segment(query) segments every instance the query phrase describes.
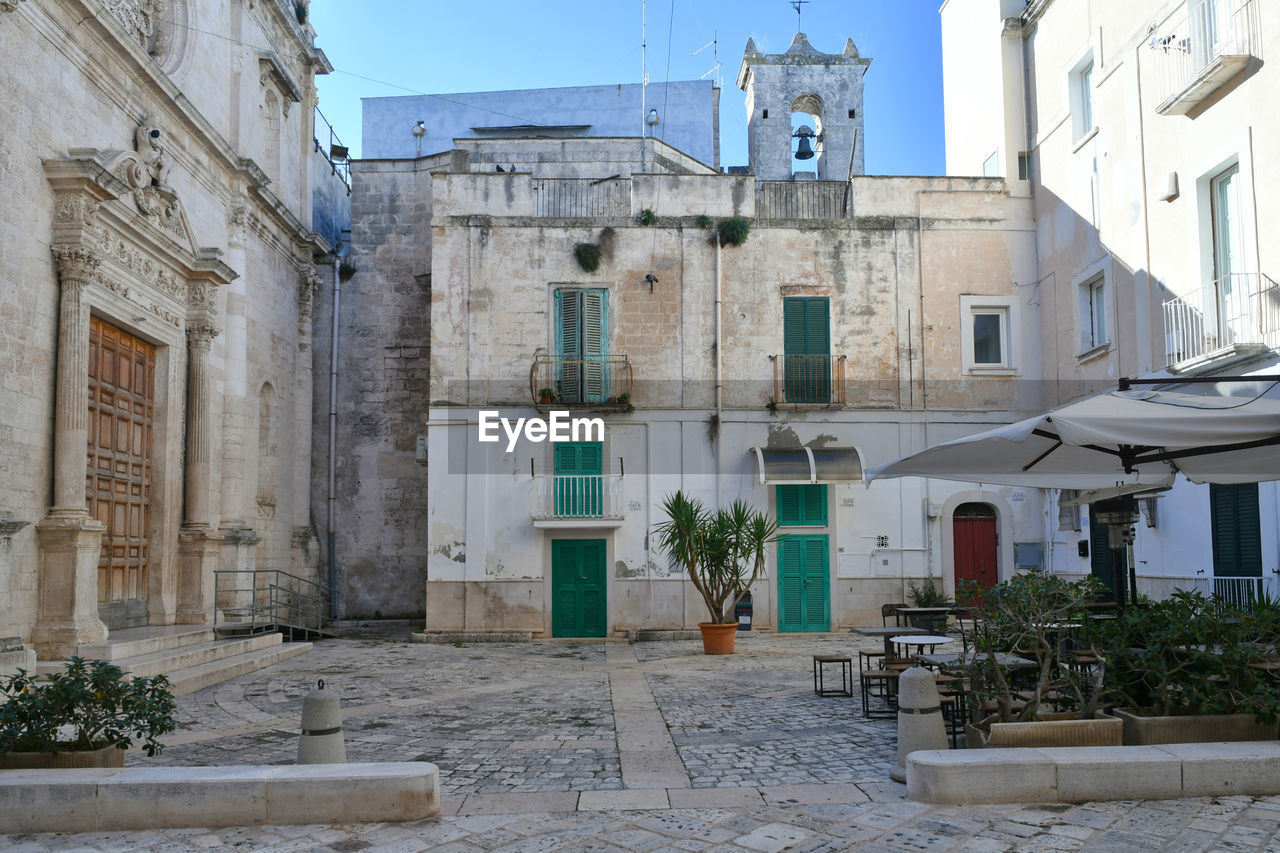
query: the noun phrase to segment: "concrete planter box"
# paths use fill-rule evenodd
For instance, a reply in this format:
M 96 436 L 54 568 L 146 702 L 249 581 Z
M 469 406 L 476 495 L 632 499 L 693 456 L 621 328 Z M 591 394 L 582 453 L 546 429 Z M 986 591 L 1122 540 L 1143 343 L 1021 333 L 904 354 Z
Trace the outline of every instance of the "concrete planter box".
M 966 726 L 966 743 L 971 748 L 1030 748 L 1096 746 L 1121 746 L 1123 736 L 1123 723 L 1117 718 L 1102 714 L 1092 719 L 1080 719 L 1071 713 L 1049 713 L 1039 715 L 1035 721 L 1000 723 L 992 715 L 978 724 Z
M 1186 715 L 1148 717 L 1117 708 L 1113 713 L 1123 724 L 1123 744 L 1128 745 L 1150 745 L 1176 743 L 1204 743 L 1275 740 L 1280 729 L 1280 721 L 1267 724 L 1258 723 L 1252 714 Z
M 26 752 L 0 753 L 0 770 L 35 769 L 122 768 L 124 764 L 125 750 L 112 745 L 97 750 L 89 751 L 63 751 L 58 753 Z

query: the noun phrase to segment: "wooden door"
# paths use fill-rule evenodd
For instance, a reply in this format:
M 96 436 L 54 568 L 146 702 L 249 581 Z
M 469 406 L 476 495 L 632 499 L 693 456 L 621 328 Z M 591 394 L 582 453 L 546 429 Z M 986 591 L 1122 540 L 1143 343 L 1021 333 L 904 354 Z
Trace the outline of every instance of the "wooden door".
M 982 588 L 987 589 L 995 585 L 998 579 L 996 519 L 992 517 L 958 517 L 953 517 L 954 545 L 954 570 L 957 587 L 963 580 L 976 581 Z
M 552 540 L 552 637 L 604 637 L 606 633 L 606 580 L 605 576 L 606 540 Z
M 89 513 L 107 527 L 103 536 L 98 576 L 99 615 L 110 629 L 147 625 L 147 584 L 150 495 L 155 386 L 155 347 L 95 317 L 90 319 L 88 464 L 86 490 Z
M 778 631 L 783 632 L 824 632 L 829 630 L 829 566 L 828 557 L 829 541 L 827 535 L 787 535 L 778 541 Z

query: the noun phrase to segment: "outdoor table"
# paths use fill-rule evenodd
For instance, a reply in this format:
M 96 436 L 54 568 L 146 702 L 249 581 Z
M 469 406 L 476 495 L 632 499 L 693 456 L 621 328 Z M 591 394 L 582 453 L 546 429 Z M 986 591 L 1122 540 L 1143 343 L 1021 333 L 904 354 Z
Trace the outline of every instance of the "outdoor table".
M 976 653 L 971 652 L 966 654 L 954 653 L 932 654 L 920 654 L 917 659 L 922 663 L 932 666 L 951 666 L 959 664 L 970 665 L 975 661 Z M 994 653 L 995 662 L 999 665 L 1008 668 L 1019 668 L 1034 667 L 1035 663 L 1019 656 L 1004 653 Z M 987 657 L 991 657 L 993 653 L 985 653 Z
M 935 647 L 938 645 L 955 642 L 953 638 L 947 636 L 935 635 L 903 635 L 889 638 L 889 642 L 897 645 L 910 646 L 919 646 L 919 654 L 922 654 L 925 646 Z
M 902 626 L 902 618 L 908 618 L 914 615 L 928 616 L 932 617 L 949 615 L 955 608 L 951 606 L 943 606 L 921 607 L 908 606 L 896 608 L 896 618 L 900 627 Z
M 883 638 L 884 645 L 885 657 L 893 658 L 893 651 L 890 637 L 901 633 L 901 627 L 897 626 L 868 626 L 864 627 L 855 627 L 850 630 L 864 636 Z

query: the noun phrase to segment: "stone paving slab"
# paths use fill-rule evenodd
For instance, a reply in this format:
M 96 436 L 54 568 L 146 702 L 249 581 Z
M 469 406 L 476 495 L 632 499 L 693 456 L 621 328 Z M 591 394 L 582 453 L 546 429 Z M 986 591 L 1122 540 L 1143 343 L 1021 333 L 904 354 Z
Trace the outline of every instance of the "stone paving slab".
M 896 761 L 896 727 L 892 721 L 864 721 L 856 698 L 819 698 L 812 694 L 811 655 L 855 652 L 863 639 L 847 635 L 739 636 L 736 655 L 707 658 L 696 641 L 629 644 L 597 641 L 467 645 L 412 644 L 405 637 L 370 634 L 356 640 L 325 640 L 305 655 L 179 699 L 180 730 L 160 757 L 128 756 L 128 766 L 294 762 L 302 699 L 320 676 L 340 691 L 350 761 L 430 760 L 441 768 L 441 818 L 411 823 L 333 825 L 0 836 L 0 849 L 26 851 L 120 850 L 363 851 L 763 851 L 1264 850 L 1280 850 L 1280 797 L 1234 797 L 1068 804 L 932 806 L 905 800 L 905 787 L 887 779 Z M 626 709 L 633 710 L 649 694 L 690 787 L 626 788 L 618 742 L 628 743 L 627 714 L 615 719 L 611 679 L 624 673 Z

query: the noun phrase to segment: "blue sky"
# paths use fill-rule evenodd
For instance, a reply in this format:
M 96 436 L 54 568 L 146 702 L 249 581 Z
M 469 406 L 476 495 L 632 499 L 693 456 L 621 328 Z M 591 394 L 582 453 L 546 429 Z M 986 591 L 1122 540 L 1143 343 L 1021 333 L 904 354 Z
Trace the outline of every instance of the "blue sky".
M 641 76 L 641 0 L 475 0 L 463 3 L 435 0 L 312 0 L 311 13 L 317 41 L 337 70 L 318 80 L 321 110 L 356 157 L 360 142 L 360 98 L 403 94 L 425 94 L 640 82 Z M 815 49 L 839 53 L 848 37 L 873 61 L 865 81 L 866 165 L 868 174 L 942 174 L 944 166 L 939 0 L 814 0 L 803 7 L 802 27 Z M 797 15 L 787 0 L 649 0 L 647 8 L 647 59 L 649 81 L 698 79 L 717 62 L 708 43 L 716 39 L 724 86 L 721 97 L 721 159 L 724 166 L 747 163 L 744 95 L 736 86 L 736 76 L 748 36 L 766 53 L 785 52 L 796 31 Z

